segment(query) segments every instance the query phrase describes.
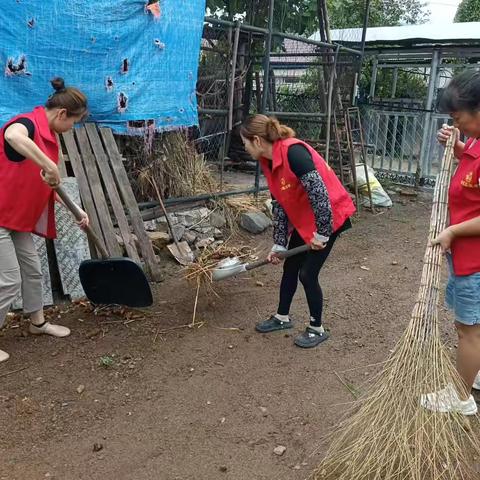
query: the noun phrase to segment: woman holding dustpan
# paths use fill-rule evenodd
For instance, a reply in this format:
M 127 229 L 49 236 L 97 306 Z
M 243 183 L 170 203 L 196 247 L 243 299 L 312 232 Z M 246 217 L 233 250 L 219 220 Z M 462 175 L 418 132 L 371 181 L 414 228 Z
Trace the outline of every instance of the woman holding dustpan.
M 70 335 L 70 330 L 66 327 L 49 323 L 45 320 L 43 312 L 42 276 L 40 261 L 33 242 L 32 233 L 50 239 L 55 238 L 56 234 L 54 211 L 54 202 L 59 200 L 54 190 L 61 182 L 58 168 L 59 148 L 55 134 L 65 132 L 71 129 L 75 123 L 81 121 L 87 113 L 87 100 L 85 95 L 76 88 L 65 87 L 63 79 L 57 78 L 51 82 L 55 92 L 49 97 L 44 107 L 38 106 L 31 112 L 18 115 L 5 124 L 0 131 L 0 329 L 12 304 L 21 290 L 24 312 L 30 315 L 30 333 L 64 337 Z M 83 219 L 78 223 L 81 228 L 86 226 L 90 223 L 87 214 L 81 210 Z M 7 360 L 10 355 L 0 349 L 0 362 Z
M 329 337 L 322 324 L 323 296 L 318 279 L 320 271 L 328 256 L 339 234 L 351 226 L 350 219 L 355 210 L 352 200 L 333 171 L 312 147 L 296 138 L 292 129 L 265 115 L 255 115 L 245 119 L 240 132 L 246 150 L 253 158 L 259 161 L 274 199 L 274 245 L 269 256 L 271 263 L 280 263 L 278 253 L 308 244 L 311 246 L 309 251 L 290 257 L 285 261 L 277 313 L 256 325 L 256 330 L 263 334 L 292 328 L 293 323 L 289 315 L 291 304 L 300 279 L 305 291 L 310 313 L 310 319 L 304 332 L 295 338 L 295 345 L 304 348 L 316 347 Z

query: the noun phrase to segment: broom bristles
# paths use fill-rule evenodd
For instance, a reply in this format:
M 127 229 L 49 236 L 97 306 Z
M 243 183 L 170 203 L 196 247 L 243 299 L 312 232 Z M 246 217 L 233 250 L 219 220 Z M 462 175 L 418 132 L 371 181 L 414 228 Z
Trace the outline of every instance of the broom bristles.
M 428 241 L 419 291 L 408 327 L 368 393 L 355 404 L 355 409 L 338 428 L 325 458 L 313 475 L 314 480 L 430 480 L 479 479 L 473 468 L 474 457 L 480 455 L 480 442 L 477 436 L 478 418 L 469 419 L 458 414 L 444 414 L 429 412 L 420 406 L 420 395 L 441 390 L 451 383 L 460 392 L 465 391 L 465 387 L 451 361 L 446 348 L 441 341 L 438 320 L 438 307 L 443 255 L 439 246 L 431 247 L 431 241 L 446 227 L 448 211 L 448 189 L 453 163 L 453 151 L 455 140 L 452 135 L 446 147 L 435 189 Z

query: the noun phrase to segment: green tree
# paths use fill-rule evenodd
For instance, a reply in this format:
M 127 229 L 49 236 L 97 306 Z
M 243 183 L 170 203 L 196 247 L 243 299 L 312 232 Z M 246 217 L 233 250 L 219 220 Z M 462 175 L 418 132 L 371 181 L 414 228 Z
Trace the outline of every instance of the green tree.
M 317 0 L 276 0 L 274 14 L 274 28 L 280 31 L 298 34 L 311 34 L 318 28 L 317 12 Z M 266 28 L 268 20 L 268 12 L 269 0 L 207 0 L 207 6 L 211 12 L 224 18 L 234 19 L 236 15 L 240 15 L 247 23 Z
M 425 8 L 424 2 L 417 0 L 371 0 L 369 20 L 369 27 L 388 26 L 393 26 L 403 24 L 416 24 L 423 23 L 427 20 L 429 15 Z M 357 0 L 327 0 L 327 4 L 332 28 L 347 28 L 362 27 L 364 19 L 365 2 Z
M 455 18 L 455 22 L 461 23 L 464 22 L 473 22 L 480 21 L 480 0 L 463 0 L 460 4 L 457 10 Z
M 312 33 L 318 29 L 318 0 L 276 0 L 274 21 L 276 30 L 303 35 Z M 424 22 L 428 19 L 428 12 L 424 10 L 425 4 L 420 0 L 371 0 L 369 27 L 388 26 L 404 24 L 416 24 Z M 266 27 L 269 0 L 207 0 L 207 8 L 223 17 L 232 19 L 238 14 L 245 16 L 247 21 L 253 18 L 258 26 Z M 351 28 L 363 26 L 365 10 L 365 0 L 327 0 L 327 4 L 331 28 Z

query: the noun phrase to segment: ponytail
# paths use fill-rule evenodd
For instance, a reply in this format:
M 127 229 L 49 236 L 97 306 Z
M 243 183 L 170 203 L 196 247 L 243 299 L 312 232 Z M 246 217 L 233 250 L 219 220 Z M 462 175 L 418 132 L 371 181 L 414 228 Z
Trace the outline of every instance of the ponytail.
M 241 126 L 240 132 L 242 136 L 248 139 L 251 139 L 256 136 L 262 138 L 272 144 L 279 140 L 295 137 L 295 133 L 294 130 L 287 126 L 282 124 L 275 118 L 260 114 L 256 114 L 248 117 Z

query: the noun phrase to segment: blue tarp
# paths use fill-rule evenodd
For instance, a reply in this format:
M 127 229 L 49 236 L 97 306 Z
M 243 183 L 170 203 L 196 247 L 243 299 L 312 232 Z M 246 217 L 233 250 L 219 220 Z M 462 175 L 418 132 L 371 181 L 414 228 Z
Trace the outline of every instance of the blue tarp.
M 154 120 L 156 129 L 165 129 L 198 124 L 195 89 L 205 6 L 205 0 L 161 0 L 149 10 L 145 0 L 1 0 L 0 19 L 0 61 L 6 71 L 0 77 L 0 120 L 2 124 L 18 113 L 32 110 L 34 106 L 43 104 L 52 91 L 49 81 L 55 76 L 63 77 L 66 84 L 77 87 L 86 93 L 89 99 L 91 120 L 112 128 L 119 133 L 126 133 L 128 121 Z

